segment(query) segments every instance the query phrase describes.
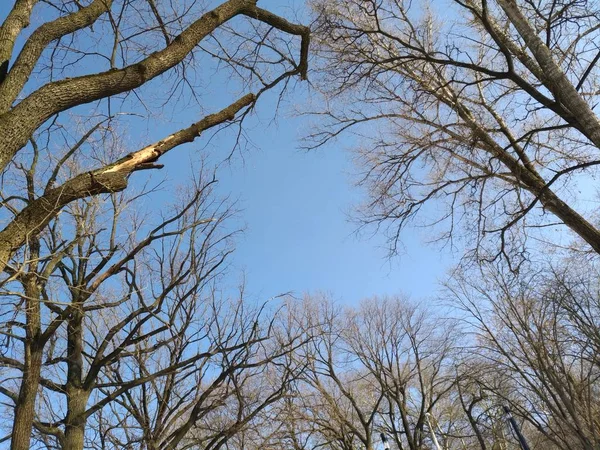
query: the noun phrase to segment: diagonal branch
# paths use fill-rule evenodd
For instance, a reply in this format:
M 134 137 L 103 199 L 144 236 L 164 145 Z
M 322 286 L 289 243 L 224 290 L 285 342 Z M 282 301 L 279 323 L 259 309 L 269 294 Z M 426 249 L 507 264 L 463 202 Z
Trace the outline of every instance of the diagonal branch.
M 26 42 L 5 80 L 0 85 L 0 113 L 5 113 L 11 106 L 23 88 L 42 53 L 49 43 L 92 24 L 111 7 L 113 0 L 94 0 L 91 4 L 73 13 L 44 24 L 38 28 Z
M 2 83 L 8 71 L 9 62 L 12 55 L 16 39 L 23 29 L 28 26 L 32 10 L 38 0 L 17 0 L 6 18 L 0 27 L 0 83 Z
M 148 56 L 139 62 L 120 69 L 48 83 L 23 100 L 10 111 L 0 116 L 0 141 L 2 145 L 0 152 L 0 171 L 4 169 L 17 152 L 26 144 L 34 131 L 49 118 L 58 113 L 76 106 L 135 89 L 177 65 L 207 36 L 228 20 L 242 13 L 243 9 L 254 4 L 252 0 L 229 0 L 201 17 L 182 32 L 165 48 Z
M 182 144 L 192 142 L 204 131 L 227 121 L 233 120 L 240 110 L 253 104 L 256 99 L 255 94 L 248 94 L 217 113 L 209 115 L 187 128 L 177 131 L 164 139 L 130 154 L 116 162 L 95 170 L 81 174 L 67 181 L 60 186 L 50 190 L 40 197 L 29 203 L 0 233 L 0 272 L 4 268 L 14 251 L 24 244 L 27 240 L 36 235 L 55 217 L 64 206 L 76 200 L 100 194 L 118 192 L 127 188 L 129 176 L 135 171 L 163 167 L 154 164 L 163 154 Z
M 514 0 L 497 0 L 499 4 L 526 44 L 542 70 L 544 75 L 541 81 L 552 92 L 556 99 L 566 107 L 579 125 L 581 132 L 598 147 L 600 147 L 600 122 L 588 103 L 581 97 L 576 88 L 569 80 L 563 71 L 554 60 L 550 50 L 541 39 L 522 13 Z

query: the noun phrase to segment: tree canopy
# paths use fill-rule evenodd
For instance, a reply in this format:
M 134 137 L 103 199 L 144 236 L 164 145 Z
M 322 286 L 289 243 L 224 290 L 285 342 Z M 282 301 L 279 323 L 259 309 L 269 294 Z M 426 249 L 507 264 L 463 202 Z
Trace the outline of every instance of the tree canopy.
M 397 450 L 506 449 L 516 448 L 593 450 L 600 448 L 600 291 L 599 278 L 600 230 L 595 200 L 587 204 L 600 161 L 599 76 L 600 5 L 588 0 L 310 0 L 299 20 L 281 16 L 254 0 L 15 0 L 6 7 L 0 31 L 0 418 L 0 443 L 14 449 L 217 449 L 375 450 L 381 435 Z M 238 233 L 235 204 L 214 191 L 218 173 L 198 151 L 196 174 L 169 193 L 169 201 L 149 204 L 154 187 L 130 181 L 163 166 L 167 157 L 211 131 L 233 130 L 239 141 L 244 121 L 255 108 L 277 112 L 278 103 L 261 101 L 269 91 L 281 102 L 298 81 L 309 85 L 312 103 L 295 106 L 313 120 L 303 145 L 322 148 L 353 132 L 361 183 L 370 196 L 360 211 L 362 223 L 386 229 L 393 255 L 406 227 L 416 224 L 428 226 L 436 242 L 466 251 L 434 301 L 411 299 L 405 295 L 375 296 L 350 305 L 328 294 L 282 295 L 263 300 L 247 292 L 243 281 L 233 288 L 229 263 Z M 157 140 L 131 125 L 138 119 L 155 128 L 168 109 L 184 109 L 191 125 L 175 126 Z

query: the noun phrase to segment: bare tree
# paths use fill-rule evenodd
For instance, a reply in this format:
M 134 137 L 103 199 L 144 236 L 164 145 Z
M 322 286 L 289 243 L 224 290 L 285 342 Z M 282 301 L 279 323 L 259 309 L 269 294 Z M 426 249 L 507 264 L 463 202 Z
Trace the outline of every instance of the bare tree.
M 209 9 L 197 1 L 164 2 L 119 0 L 59 1 L 15 0 L 0 27 L 0 154 L 2 218 L 5 227 L 0 231 L 0 265 L 2 269 L 2 393 L 12 420 L 3 441 L 10 440 L 12 448 L 84 448 L 90 421 L 112 430 L 105 439 L 135 439 L 139 436 L 115 421 L 117 411 L 145 389 L 164 395 L 169 383 L 201 374 L 221 361 L 222 375 L 213 389 L 238 396 L 239 418 L 215 445 L 219 446 L 253 417 L 251 403 L 230 385 L 241 382 L 239 370 L 248 370 L 243 379 L 284 357 L 282 347 L 267 354 L 263 342 L 270 334 L 257 317 L 226 323 L 230 318 L 212 315 L 207 287 L 218 278 L 230 249 L 230 236 L 221 223 L 231 212 L 209 196 L 214 180 L 203 175 L 182 205 L 161 211 L 152 220 L 133 211 L 151 188 L 142 187 L 126 196 L 122 194 L 133 172 L 163 167 L 156 160 L 172 149 L 195 140 L 203 131 L 242 122 L 262 93 L 277 86 L 282 91 L 294 76 L 307 77 L 308 30 L 257 6 L 255 1 L 231 0 Z M 165 409 L 153 407 L 153 414 L 177 414 L 174 423 L 141 423 L 144 445 L 174 447 L 189 437 L 196 421 L 221 404 L 210 396 L 210 386 L 200 383 L 184 403 L 166 401 Z M 167 105 L 179 107 L 195 103 L 196 118 L 191 126 L 176 130 L 153 144 L 131 132 L 131 116 L 144 109 L 151 121 Z M 203 108 L 199 80 L 207 78 L 203 57 L 219 62 L 212 66 L 222 78 L 237 77 L 242 88 L 215 113 Z M 289 372 L 263 401 L 265 407 L 286 389 Z
M 487 400 L 489 407 L 499 410 L 504 405 L 509 405 L 513 413 L 524 421 L 524 430 L 534 447 L 568 449 L 572 448 L 593 449 L 599 445 L 598 427 L 600 418 L 598 407 L 598 381 L 600 374 L 596 354 L 595 339 L 597 328 L 590 329 L 586 323 L 597 314 L 597 278 L 585 278 L 572 270 L 533 270 L 516 277 L 508 271 L 489 266 L 484 272 L 485 281 L 478 279 L 476 283 L 461 279 L 454 281 L 451 288 L 473 327 L 474 335 L 473 352 L 478 370 L 463 371 L 471 392 L 479 392 L 478 399 L 471 394 L 462 397 L 471 399 L 470 404 Z
M 4 267 L 13 253 L 41 232 L 64 206 L 75 200 L 103 193 L 114 193 L 125 189 L 132 172 L 161 167 L 156 162 L 161 156 L 184 143 L 191 142 L 207 129 L 224 124 L 247 112 L 263 92 L 289 80 L 296 75 L 306 78 L 309 30 L 257 6 L 255 0 L 229 0 L 209 10 L 196 0 L 163 3 L 147 0 L 140 2 L 126 0 L 58 1 L 16 0 L 0 27 L 0 169 L 4 174 L 4 228 L 0 233 L 0 264 Z M 148 98 L 147 85 L 153 81 L 154 96 L 162 99 L 157 108 L 176 102 L 178 97 L 193 98 L 198 94 L 198 79 L 202 77 L 203 57 L 217 57 L 221 62 L 218 69 L 220 77 L 240 76 L 247 92 L 210 115 L 200 110 L 192 125 L 171 133 L 155 143 L 137 143 L 130 152 L 93 154 L 85 144 L 95 133 L 114 126 L 133 103 L 129 98 Z M 26 154 L 34 153 L 36 158 L 43 149 L 56 164 L 49 169 L 47 183 L 35 192 L 33 197 L 24 202 L 22 192 L 11 190 L 11 174 L 20 167 Z M 79 132 L 71 125 L 77 121 L 89 124 L 78 143 L 65 152 L 59 150 L 66 136 L 76 136 Z M 76 155 L 80 157 L 81 170 L 65 176 L 65 169 Z M 47 135 L 46 145 L 38 145 L 39 134 L 45 130 Z M 300 45 L 294 45 L 293 36 L 301 37 Z M 77 107 L 90 103 L 86 112 Z M 90 66 L 101 70 L 90 72 Z
M 401 449 L 405 448 L 413 450 L 419 449 L 431 440 L 431 432 L 438 433 L 429 429 L 431 423 L 442 423 L 446 412 L 445 402 L 454 385 L 454 378 L 451 370 L 456 342 L 454 330 L 440 318 L 434 316 L 426 310 L 402 298 L 365 300 L 354 314 L 346 336 L 347 341 L 353 355 L 366 368 L 382 397 L 380 415 L 385 423 L 386 431 Z
M 449 427 L 446 441 L 452 446 L 454 428 L 449 399 L 454 391 L 454 337 L 448 324 L 435 318 L 423 308 L 401 298 L 377 299 L 364 300 L 357 308 L 342 308 L 326 298 L 317 297 L 307 300 L 300 311 L 304 318 L 304 324 L 312 329 L 313 338 L 309 345 L 301 348 L 309 366 L 299 386 L 299 392 L 284 419 L 294 434 L 284 435 L 294 449 L 325 448 L 347 450 L 376 448 L 380 432 L 385 432 L 400 449 L 420 449 L 430 444 L 432 437 L 439 427 Z M 430 423 L 435 423 L 436 429 L 430 429 Z
M 455 402 L 462 413 L 456 427 L 460 431 L 461 441 L 467 443 L 469 448 L 479 448 L 483 450 L 499 448 L 505 448 L 511 440 L 506 437 L 511 436 L 503 407 L 504 403 L 500 400 L 497 393 L 502 392 L 506 395 L 514 386 L 507 384 L 505 379 L 493 371 L 490 365 L 484 363 L 477 357 L 469 358 L 457 362 L 457 372 Z M 473 347 L 473 354 L 477 354 L 477 347 Z
M 3 394 L 13 404 L 7 407 L 13 410 L 12 432 L 2 440 L 10 439 L 12 448 L 48 447 L 69 449 L 125 447 L 139 444 L 146 448 L 183 448 L 201 443 L 207 448 L 219 448 L 285 393 L 296 374 L 291 361 L 284 365 L 286 356 L 298 344 L 296 335 L 273 337 L 272 319 L 264 308 L 254 310 L 242 297 L 232 304 L 217 298 L 212 287 L 219 278 L 225 259 L 231 250 L 231 234 L 220 231 L 231 211 L 209 195 L 214 179 L 207 177 L 188 196 L 187 201 L 153 226 L 151 220 L 126 207 L 133 201 L 115 193 L 108 203 L 96 198 L 73 202 L 28 249 L 33 258 L 6 280 L 4 296 L 15 301 L 4 306 L 3 337 Z M 87 423 L 95 424 L 103 439 L 90 438 Z
M 350 450 L 361 447 L 371 449 L 374 444 L 374 424 L 382 394 L 369 390 L 370 383 L 364 368 L 353 364 L 353 355 L 347 351 L 344 330 L 348 322 L 344 309 L 327 298 L 315 298 L 307 302 L 307 323 L 312 327 L 318 327 L 315 331 L 315 337 L 305 356 L 309 365 L 306 375 L 306 385 L 303 391 L 303 400 L 301 408 L 305 410 L 304 415 L 305 420 L 313 423 L 318 433 L 321 444 L 333 449 Z
M 322 127 L 311 135 L 314 145 L 320 145 L 351 128 L 366 138 L 359 148 L 359 159 L 371 196 L 364 219 L 369 223 L 387 224 L 394 250 L 402 227 L 420 212 L 423 223 L 439 225 L 443 241 L 470 235 L 467 245 L 479 259 L 492 260 L 503 256 L 515 266 L 527 257 L 527 239 L 534 230 L 535 239 L 552 240 L 544 231 L 564 225 L 596 252 L 600 252 L 600 232 L 595 223 L 595 215 L 582 204 L 581 186 L 596 170 L 600 140 L 600 122 L 593 110 L 598 96 L 598 8 L 593 2 L 559 1 L 460 0 L 439 2 L 319 0 L 312 2 L 317 19 L 315 51 L 322 57 L 322 85 L 329 104 L 317 112 Z M 424 209 L 433 200 L 438 206 Z
M 168 375 L 153 382 L 140 385 L 139 389 L 129 389 L 118 402 L 119 406 L 104 418 L 103 429 L 109 429 L 114 441 L 104 448 L 139 442 L 140 447 L 150 449 L 200 448 L 211 449 L 245 447 L 236 443 L 251 440 L 249 436 L 268 428 L 268 418 L 275 404 L 289 393 L 290 386 L 298 375 L 298 367 L 292 363 L 287 355 L 302 342 L 296 337 L 282 342 L 273 337 L 273 316 L 262 307 L 253 310 L 243 297 L 234 302 L 211 301 L 210 306 L 211 312 L 202 316 L 214 319 L 205 325 L 206 333 L 202 338 L 208 348 L 200 364 L 187 364 L 186 352 L 169 351 L 166 367 L 181 367 L 182 362 L 186 363 L 185 370 L 168 371 Z M 155 355 L 138 364 L 139 373 L 161 372 L 155 369 L 149 371 L 157 359 Z M 134 434 L 138 439 L 118 440 L 125 434 Z M 121 378 L 121 370 L 114 370 L 114 378 Z

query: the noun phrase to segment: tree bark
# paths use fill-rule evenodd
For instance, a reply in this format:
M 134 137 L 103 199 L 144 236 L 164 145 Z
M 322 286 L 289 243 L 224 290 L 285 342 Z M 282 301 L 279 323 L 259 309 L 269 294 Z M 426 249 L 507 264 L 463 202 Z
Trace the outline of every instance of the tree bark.
M 30 442 L 35 414 L 35 405 L 40 379 L 42 359 L 42 350 L 31 345 L 27 345 L 28 347 L 25 358 L 25 365 L 18 399 L 18 403 L 15 407 L 11 443 L 11 450 L 28 450 L 30 447 Z
M 243 15 L 265 23 L 286 33 L 301 37 L 300 62 L 263 89 L 271 88 L 282 80 L 298 74 L 305 80 L 307 75 L 310 30 L 306 27 L 292 23 L 268 11 L 256 7 L 256 0 L 228 0 L 196 20 L 184 30 L 162 50 L 153 53 L 137 63 L 121 68 L 85 76 L 51 82 L 43 86 L 12 107 L 43 51 L 50 42 L 92 24 L 111 7 L 113 0 L 93 0 L 90 4 L 73 13 L 40 26 L 27 41 L 4 83 L 0 82 L 0 170 L 2 172 L 20 149 L 24 147 L 41 124 L 51 117 L 72 107 L 135 89 L 180 63 L 204 38 L 233 17 Z M 157 167 L 151 164 L 167 151 L 183 143 L 193 141 L 204 130 L 234 118 L 236 113 L 256 100 L 256 96 L 250 93 L 220 112 L 206 117 L 197 123 L 110 165 L 74 177 L 55 189 L 47 189 L 41 197 L 34 199 L 0 232 L 0 271 L 4 268 L 14 251 L 33 238 L 58 214 L 62 207 L 75 200 L 99 194 L 119 192 L 127 187 L 128 178 L 134 171 Z M 17 36 L 28 20 L 31 9 L 38 0 L 19 0 L 0 29 L 0 38 L 6 33 Z M 7 37 L 4 42 L 0 39 L 0 55 L 4 48 L 12 48 Z
M 522 13 L 514 0 L 498 0 L 499 4 L 526 44 L 542 70 L 543 76 L 541 80 L 559 102 L 567 108 L 580 126 L 580 130 L 600 149 L 600 122 L 588 103 L 583 99 L 555 61 L 550 50 L 539 37 Z
M 14 64 L 6 76 L 3 82 L 0 77 L 0 114 L 7 112 L 23 88 L 40 56 L 49 43 L 92 24 L 104 13 L 110 9 L 114 0 L 95 0 L 89 5 L 80 9 L 76 12 L 40 26 L 27 41 Z
M 17 403 L 14 410 L 14 418 L 11 442 L 11 450 L 29 450 L 30 442 L 35 414 L 35 403 L 40 382 L 43 347 L 40 343 L 41 325 L 41 318 L 40 297 L 41 291 L 37 274 L 31 272 L 25 276 L 24 284 L 25 290 L 26 325 L 25 354 L 23 374 Z
M 85 390 L 77 388 L 67 389 L 68 405 L 67 415 L 65 421 L 65 432 L 62 450 L 83 450 L 84 444 L 86 421 L 86 408 L 90 393 Z
M 130 154 L 114 163 L 93 171 L 81 174 L 69 180 L 62 185 L 48 191 L 43 195 L 29 203 L 0 233 L 0 271 L 4 269 L 14 251 L 19 248 L 29 239 L 38 235 L 41 230 L 57 215 L 64 206 L 75 200 L 104 193 L 114 193 L 124 190 L 128 184 L 128 178 L 134 171 L 157 167 L 152 164 L 168 151 L 182 144 L 191 142 L 199 136 L 203 131 L 232 119 L 241 109 L 250 105 L 256 100 L 256 95 L 248 94 L 217 113 L 209 115 L 186 129 L 182 129 L 162 140 Z
M 4 22 L 0 28 L 0 84 L 3 81 L 8 71 L 9 62 L 12 55 L 15 42 L 22 29 L 28 27 L 32 9 L 38 0 L 17 0 Z
M 86 408 L 90 393 L 90 391 L 84 388 L 83 345 L 83 304 L 80 300 L 76 300 L 74 311 L 69 319 L 67 328 L 68 332 L 67 357 L 68 370 L 66 387 L 67 399 L 67 414 L 65 420 L 65 432 L 63 444 L 63 450 L 83 450 L 84 444 L 86 417 Z
M 438 98 L 449 106 L 455 109 L 458 114 L 473 131 L 474 135 L 481 140 L 483 149 L 496 158 L 512 173 L 516 181 L 522 184 L 547 210 L 551 212 L 573 231 L 588 243 L 596 253 L 600 254 L 600 230 L 588 221 L 559 197 L 550 187 L 538 172 L 525 166 L 498 144 L 474 118 L 473 114 L 460 102 L 448 99 L 442 94 L 437 94 Z
M 42 87 L 0 117 L 0 141 L 3 145 L 0 149 L 0 171 L 3 171 L 19 150 L 24 147 L 37 128 L 52 116 L 75 106 L 132 90 L 155 78 L 180 63 L 204 38 L 230 19 L 244 12 L 246 8 L 252 6 L 255 2 L 251 0 L 229 0 L 201 17 L 187 28 L 163 50 L 156 52 L 139 62 L 121 69 L 52 82 Z

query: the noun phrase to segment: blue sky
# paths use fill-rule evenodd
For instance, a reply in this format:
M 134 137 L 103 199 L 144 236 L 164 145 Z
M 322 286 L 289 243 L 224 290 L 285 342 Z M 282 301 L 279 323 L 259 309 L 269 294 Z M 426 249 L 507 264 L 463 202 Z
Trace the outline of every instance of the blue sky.
M 405 253 L 391 260 L 386 258 L 385 241 L 382 236 L 355 235 L 357 225 L 348 221 L 348 215 L 361 199 L 361 192 L 352 185 L 352 167 L 347 150 L 349 143 L 342 140 L 337 144 L 309 152 L 298 151 L 299 128 L 303 125 L 300 119 L 284 119 L 279 119 L 279 127 L 267 126 L 264 133 L 256 133 L 255 143 L 261 149 L 249 155 L 245 166 L 237 165 L 230 183 L 223 183 L 235 193 L 239 193 L 244 208 L 243 215 L 249 227 L 234 256 L 236 264 L 246 269 L 250 287 L 269 294 L 290 290 L 295 292 L 325 290 L 346 301 L 356 301 L 363 297 L 404 292 L 416 297 L 432 295 L 436 289 L 436 280 L 444 275 L 449 255 L 440 253 L 439 249 L 424 245 L 418 230 L 411 230 L 404 235 Z
M 356 235 L 357 225 L 348 220 L 349 213 L 360 203 L 363 193 L 353 185 L 353 169 L 350 159 L 351 140 L 347 137 L 309 153 L 300 149 L 300 138 L 311 125 L 309 118 L 296 116 L 293 111 L 306 100 L 307 88 L 305 83 L 286 95 L 285 101 L 275 116 L 274 112 L 276 97 L 267 95 L 261 98 L 256 112 L 245 124 L 245 132 L 253 144 L 249 150 L 235 154 L 229 165 L 222 166 L 219 172 L 218 194 L 238 199 L 239 223 L 245 226 L 245 233 L 238 239 L 237 250 L 232 257 L 231 284 L 237 283 L 244 272 L 249 294 L 259 298 L 266 298 L 289 291 L 299 296 L 306 292 L 324 291 L 345 302 L 355 302 L 364 297 L 405 293 L 414 298 L 430 297 L 436 294 L 438 280 L 443 279 L 455 256 L 435 246 L 425 244 L 427 230 L 410 229 L 403 236 L 404 253 L 389 260 L 383 236 L 364 233 L 360 237 Z M 131 118 L 128 145 L 135 150 L 201 118 L 200 107 L 209 113 L 223 107 L 239 94 L 240 88 L 217 72 L 203 67 L 202 91 L 202 105 L 168 106 L 158 121 L 156 116 L 147 120 Z M 220 161 L 232 150 L 229 142 L 218 139 L 205 148 L 206 138 L 177 150 L 165 156 L 166 170 L 151 176 L 156 180 L 167 178 L 164 193 L 183 180 L 182 175 L 189 172 L 198 151 L 210 153 L 212 161 Z M 291 20 L 297 20 L 296 14 L 302 15 L 302 1 L 260 1 L 261 7 L 270 8 Z M 91 71 L 105 70 L 100 59 L 85 66 Z M 146 171 L 135 175 L 135 182 L 144 183 L 149 175 Z M 0 16 L 4 17 L 7 10 L 0 6 Z M 155 89 L 150 85 L 142 95 Z
M 426 244 L 428 229 L 408 229 L 403 236 L 404 252 L 390 260 L 383 235 L 366 232 L 357 235 L 357 224 L 349 220 L 353 210 L 360 202 L 364 193 L 353 184 L 355 169 L 351 161 L 351 139 L 347 137 L 316 150 L 308 151 L 301 149 L 301 137 L 310 125 L 311 118 L 297 116 L 293 110 L 306 99 L 306 89 L 300 87 L 289 95 L 273 121 L 274 98 L 262 97 L 254 115 L 245 124 L 245 132 L 252 144 L 250 149 L 234 154 L 233 160 L 218 171 L 218 193 L 238 200 L 240 224 L 245 225 L 245 232 L 238 238 L 236 250 L 232 257 L 232 282 L 244 272 L 249 294 L 261 299 L 287 292 L 300 296 L 306 292 L 326 291 L 342 302 L 354 303 L 362 298 L 377 295 L 409 294 L 414 299 L 433 297 L 438 289 L 438 280 L 443 279 L 455 256 L 448 250 Z M 167 156 L 166 170 L 161 174 L 172 184 L 188 169 L 186 152 L 197 151 L 205 142 L 198 142 Z M 217 140 L 205 149 L 217 160 L 226 156 L 231 149 L 230 144 Z
M 410 229 L 403 234 L 403 253 L 389 260 L 384 236 L 366 232 L 356 236 L 357 225 L 349 220 L 350 212 L 359 204 L 364 193 L 353 185 L 355 169 L 352 164 L 350 150 L 352 142 L 348 135 L 329 145 L 309 152 L 302 150 L 300 140 L 311 124 L 311 118 L 298 116 L 294 111 L 302 106 L 307 96 L 307 87 L 305 83 L 288 93 L 277 114 L 273 114 L 276 98 L 268 95 L 260 99 L 255 115 L 245 124 L 245 131 L 254 146 L 242 155 L 236 154 L 229 166 L 222 168 L 219 174 L 219 193 L 239 199 L 240 220 L 246 226 L 244 235 L 239 238 L 233 260 L 232 276 L 239 276 L 239 271 L 244 271 L 249 293 L 259 297 L 268 297 L 285 292 L 301 295 L 306 292 L 325 291 L 344 302 L 352 302 L 375 295 L 407 294 L 416 299 L 434 297 L 438 290 L 438 281 L 444 278 L 448 269 L 457 258 L 449 250 L 426 244 L 428 230 Z M 282 2 L 260 1 L 260 5 L 293 20 L 309 21 L 303 17 L 302 1 L 287 0 Z M 218 150 L 218 145 L 210 149 L 226 155 L 230 148 L 227 144 Z M 214 97 L 219 99 L 222 87 L 215 85 Z M 167 164 L 170 173 L 180 173 L 173 165 Z

